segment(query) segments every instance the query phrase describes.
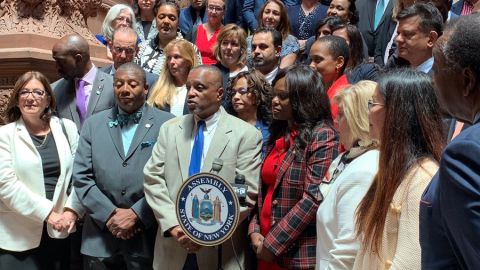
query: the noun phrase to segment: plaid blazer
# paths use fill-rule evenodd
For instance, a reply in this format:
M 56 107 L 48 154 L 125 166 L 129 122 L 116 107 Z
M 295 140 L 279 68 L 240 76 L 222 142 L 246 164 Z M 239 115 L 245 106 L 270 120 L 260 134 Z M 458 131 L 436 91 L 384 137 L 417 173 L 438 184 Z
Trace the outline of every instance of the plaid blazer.
M 316 261 L 316 212 L 322 198 L 319 188 L 321 182 L 331 163 L 339 153 L 339 138 L 337 133 L 331 126 L 321 123 L 314 128 L 311 141 L 302 153 L 296 153 L 292 145 L 281 164 L 277 176 L 272 201 L 272 214 L 271 218 L 272 226 L 269 233 L 265 237 L 264 246 L 276 255 L 278 263 L 283 267 L 295 269 L 314 269 Z M 257 205 L 249 226 L 249 234 L 260 231 L 258 214 L 262 208 L 264 197 L 262 186 L 259 191 Z

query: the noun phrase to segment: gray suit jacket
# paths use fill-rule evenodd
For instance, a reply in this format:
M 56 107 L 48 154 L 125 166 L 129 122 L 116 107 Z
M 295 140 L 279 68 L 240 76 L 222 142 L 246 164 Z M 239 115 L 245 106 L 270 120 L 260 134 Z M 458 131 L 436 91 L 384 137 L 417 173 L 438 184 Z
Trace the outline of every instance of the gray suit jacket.
M 76 93 L 75 84 L 73 80 L 60 79 L 51 85 L 55 95 L 57 106 L 58 117 L 65 118 L 72 120 L 76 125 L 78 130 L 81 131 L 81 125 L 79 115 L 76 106 Z M 115 104 L 113 89 L 113 79 L 110 75 L 98 70 L 95 79 L 89 101 L 87 111 L 87 118 L 93 114 L 112 108 Z
M 143 108 L 143 114 L 131 143 L 128 153 L 124 153 L 120 126 L 108 125 L 117 118 L 117 107 L 99 113 L 86 120 L 80 136 L 78 150 L 75 157 L 73 173 L 73 178 L 75 189 L 80 200 L 87 210 L 84 226 L 81 252 L 86 255 L 97 257 L 110 257 L 123 250 L 130 254 L 145 257 L 151 256 L 153 251 L 153 241 L 156 230 L 156 223 L 153 215 L 144 197 L 143 184 L 143 167 L 151 155 L 153 146 L 158 136 L 159 129 L 162 124 L 174 116 L 146 105 Z M 109 232 L 106 223 L 113 212 L 117 208 L 132 208 L 139 218 L 138 225 L 143 231 L 129 240 L 122 240 L 115 237 Z
M 149 90 L 151 90 L 156 83 L 159 77 L 158 75 L 148 72 L 145 71 L 146 81 L 149 87 Z M 99 69 L 102 70 L 104 72 L 113 76 L 112 72 L 113 66 L 114 65 L 110 65 Z
M 187 179 L 191 152 L 191 144 L 193 140 L 194 120 L 192 113 L 170 120 L 161 127 L 157 143 L 154 147 L 151 158 L 145 166 L 145 196 L 154 213 L 159 224 L 155 247 L 154 269 L 182 269 L 187 253 L 167 232 L 171 228 L 178 225 L 175 209 L 175 203 L 178 191 L 183 182 Z M 203 172 L 210 172 L 214 158 L 219 158 L 223 160 L 223 166 L 219 173 L 220 177 L 232 183 L 237 173 L 245 175 L 250 207 L 241 207 L 240 223 L 232 237 L 232 243 L 230 240 L 222 245 L 223 255 L 223 266 L 224 270 L 240 269 L 235 258 L 237 257 L 243 269 L 252 269 L 246 263 L 245 251 L 250 248 L 247 244 L 248 240 L 246 218 L 254 204 L 257 196 L 261 161 L 261 151 L 262 135 L 255 127 L 227 113 L 222 107 L 214 135 L 201 170 Z M 197 254 L 199 270 L 216 269 L 217 265 L 217 249 L 210 247 L 203 247 Z M 231 247 L 235 246 L 235 252 Z

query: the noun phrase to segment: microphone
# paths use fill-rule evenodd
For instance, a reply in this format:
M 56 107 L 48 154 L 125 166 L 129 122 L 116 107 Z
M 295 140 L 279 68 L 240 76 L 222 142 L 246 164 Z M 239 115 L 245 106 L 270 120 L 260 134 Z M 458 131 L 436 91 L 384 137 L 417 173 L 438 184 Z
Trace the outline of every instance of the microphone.
M 212 171 L 217 174 L 221 171 L 221 170 L 223 166 L 223 160 L 219 158 L 215 158 L 212 163 L 211 173 Z
M 245 176 L 242 174 L 237 174 L 235 177 L 235 183 L 232 183 L 231 185 L 234 191 L 238 198 L 239 202 L 241 206 L 246 206 L 246 197 L 248 189 L 248 187 L 249 186 L 245 185 Z

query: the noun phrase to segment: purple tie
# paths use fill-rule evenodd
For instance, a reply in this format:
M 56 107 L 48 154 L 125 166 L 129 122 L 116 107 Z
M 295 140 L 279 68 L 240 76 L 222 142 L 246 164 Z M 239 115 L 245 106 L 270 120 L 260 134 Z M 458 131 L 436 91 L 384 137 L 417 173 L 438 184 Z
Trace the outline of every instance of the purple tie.
M 87 108 L 86 107 L 86 101 L 85 88 L 84 90 L 85 85 L 85 81 L 83 80 L 79 80 L 78 83 L 78 87 L 76 91 L 76 100 L 77 110 L 79 114 L 80 121 L 83 125 L 84 120 L 85 120 Z

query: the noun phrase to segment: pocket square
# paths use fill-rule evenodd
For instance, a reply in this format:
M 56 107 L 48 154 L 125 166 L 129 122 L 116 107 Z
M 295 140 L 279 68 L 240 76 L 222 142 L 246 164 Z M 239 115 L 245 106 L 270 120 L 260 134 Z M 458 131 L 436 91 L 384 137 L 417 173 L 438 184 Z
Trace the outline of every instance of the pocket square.
M 155 141 L 146 141 L 141 143 L 141 147 L 142 149 L 148 147 L 149 147 L 155 144 Z

